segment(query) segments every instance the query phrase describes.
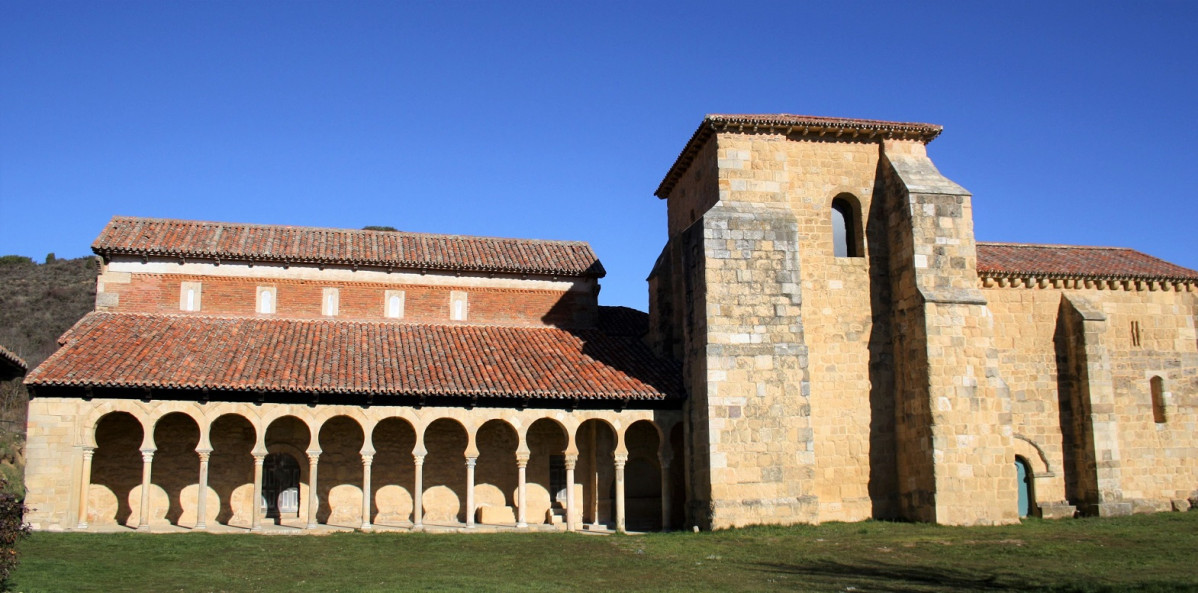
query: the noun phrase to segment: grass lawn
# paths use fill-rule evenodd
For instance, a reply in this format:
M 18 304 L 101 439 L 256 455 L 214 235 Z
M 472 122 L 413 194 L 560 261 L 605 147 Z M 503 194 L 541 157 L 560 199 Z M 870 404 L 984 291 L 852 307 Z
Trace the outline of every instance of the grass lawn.
M 1198 512 L 1145 515 L 1124 518 L 1051 521 L 1030 520 L 1021 525 L 977 528 L 875 522 L 787 527 L 762 527 L 697 534 L 687 532 L 622 536 L 559 534 L 492 534 L 348 533 L 320 536 L 77 534 L 36 533 L 19 546 L 22 563 L 11 579 L 10 590 L 31 593 L 91 591 L 120 592 L 633 591 L 849 591 L 870 592 L 1041 591 L 1065 592 L 1198 591 Z

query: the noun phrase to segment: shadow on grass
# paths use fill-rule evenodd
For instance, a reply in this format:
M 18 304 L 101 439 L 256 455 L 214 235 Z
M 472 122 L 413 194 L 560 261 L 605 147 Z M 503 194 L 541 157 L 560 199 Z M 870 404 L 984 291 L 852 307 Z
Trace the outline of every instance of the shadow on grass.
M 847 591 L 858 591 L 862 593 L 933 593 L 971 591 L 1001 591 L 1039 593 L 1173 593 L 1198 591 L 1198 584 L 1151 582 L 1109 584 L 1079 582 L 1047 584 L 1030 582 L 1017 575 L 921 566 L 898 565 L 879 562 L 863 563 L 847 563 L 824 560 L 801 564 L 771 563 L 756 563 L 757 569 L 766 572 L 787 575 L 810 580 L 812 584 L 833 584 Z

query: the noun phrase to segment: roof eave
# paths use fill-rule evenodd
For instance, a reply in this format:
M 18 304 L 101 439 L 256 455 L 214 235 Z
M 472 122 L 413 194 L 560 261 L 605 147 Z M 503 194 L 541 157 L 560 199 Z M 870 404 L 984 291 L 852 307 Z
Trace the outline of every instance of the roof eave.
M 786 115 L 731 115 L 709 114 L 702 121 L 679 155 L 653 194 L 662 199 L 666 199 L 677 181 L 693 161 L 699 150 L 711 135 L 717 132 L 734 131 L 741 133 L 784 133 L 788 135 L 797 134 L 807 137 L 829 137 L 850 140 L 900 139 L 917 140 L 925 144 L 935 139 L 942 131 L 942 127 L 933 124 L 874 120 L 857 120 Z

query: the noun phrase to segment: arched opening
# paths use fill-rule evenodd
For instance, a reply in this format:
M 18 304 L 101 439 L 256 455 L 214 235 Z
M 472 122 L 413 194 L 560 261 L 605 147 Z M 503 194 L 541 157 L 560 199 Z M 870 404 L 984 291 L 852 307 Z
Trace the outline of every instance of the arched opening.
M 1018 516 L 1021 518 L 1026 517 L 1032 514 L 1035 508 L 1035 501 L 1033 483 L 1034 476 L 1029 462 L 1021 456 L 1015 456 L 1015 462 L 1017 479 L 1018 499 Z
M 563 427 L 553 420 L 543 418 L 534 422 L 529 428 L 527 436 L 530 455 L 526 473 L 526 495 L 528 507 L 526 517 L 529 523 L 564 523 L 566 518 L 565 511 L 567 492 L 565 464 L 565 449 L 567 445 L 567 435 Z
M 209 470 L 209 487 L 217 496 L 209 496 L 206 504 L 219 504 L 214 518 L 218 523 L 248 528 L 252 524 L 254 477 L 254 460 L 252 452 L 256 442 L 256 431 L 247 418 L 236 414 L 227 414 L 219 417 L 211 424 L 209 439 L 213 450 L 210 457 Z
M 264 460 L 262 488 L 262 496 L 266 509 L 265 516 L 280 525 L 284 519 L 299 518 L 299 501 L 301 465 L 290 453 L 281 452 L 268 454 Z
M 356 420 L 347 416 L 336 416 L 324 422 L 319 432 L 319 442 L 322 452 L 318 460 L 317 489 L 319 504 L 317 522 L 337 525 L 356 527 L 361 525 L 363 472 L 361 450 L 364 443 L 364 432 Z
M 133 493 L 141 484 L 143 463 L 140 450 L 144 435 L 141 423 L 128 412 L 114 412 L 105 415 L 97 422 L 95 433 L 96 449 L 93 456 L 88 497 L 88 523 L 92 525 L 128 525 L 133 512 L 130 500 Z
M 284 524 L 290 521 L 295 526 L 303 525 L 308 516 L 309 490 L 311 483 L 308 466 L 307 451 L 312 438 L 308 425 L 294 416 L 285 416 L 272 421 L 265 431 L 265 443 L 268 454 L 287 454 L 299 465 L 298 506 L 294 513 L 280 513 L 275 523 Z M 264 492 L 261 500 L 255 501 L 264 513 L 269 510 L 271 497 L 267 497 Z M 263 479 L 265 487 L 265 462 Z
M 857 202 L 855 198 L 849 194 L 841 194 L 832 200 L 830 216 L 832 229 L 833 255 L 837 257 L 861 257 L 863 249 L 860 242 L 859 221 Z
M 581 424 L 576 435 L 580 456 L 578 461 L 576 475 L 583 482 L 582 519 L 594 526 L 604 525 L 614 529 L 614 500 L 612 494 L 614 486 L 614 453 L 616 442 L 616 435 L 614 430 L 606 421 L 591 419 Z
M 1163 379 L 1159 376 L 1153 376 L 1150 381 L 1151 398 L 1153 417 L 1155 423 L 1162 424 L 1167 421 L 1165 404 Z
M 410 524 L 412 519 L 414 484 L 415 479 L 413 451 L 416 443 L 416 434 L 412 424 L 401 418 L 393 417 L 382 420 L 375 426 L 372 436 L 372 443 L 376 451 L 372 465 L 372 497 L 373 513 L 372 524 Z
M 516 491 L 518 487 L 516 452 L 518 445 L 518 436 L 514 428 L 502 420 L 490 420 L 482 425 L 477 432 L 476 439 L 479 455 L 476 464 L 474 499 L 476 507 L 476 521 L 486 524 L 515 524 Z
M 660 461 L 658 457 L 660 439 L 657 429 L 651 422 L 642 420 L 631 425 L 624 436 L 629 456 L 625 468 L 625 489 L 626 525 L 628 529 L 637 531 L 658 530 L 661 526 L 661 480 Z
M 465 521 L 464 509 L 466 480 L 465 454 L 468 438 L 465 428 L 456 420 L 444 418 L 431 422 L 425 432 L 424 443 L 428 453 L 423 468 L 423 483 L 424 491 L 422 495 L 423 517 L 425 523 L 453 524 Z
M 194 524 L 200 462 L 196 449 L 200 437 L 199 427 L 193 418 L 185 414 L 177 412 L 168 414 L 159 419 L 155 426 L 154 439 L 156 450 L 152 465 L 150 519 L 151 523 L 165 522 L 176 525 L 180 524 L 186 506 L 189 510 L 186 522 Z M 183 493 L 187 488 L 191 500 L 183 501 Z

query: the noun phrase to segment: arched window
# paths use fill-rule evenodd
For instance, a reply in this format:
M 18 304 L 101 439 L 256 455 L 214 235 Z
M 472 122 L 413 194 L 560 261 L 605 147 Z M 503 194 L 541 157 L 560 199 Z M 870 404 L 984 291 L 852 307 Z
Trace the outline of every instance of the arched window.
M 857 235 L 858 223 L 855 209 L 852 203 L 844 197 L 836 197 L 832 202 L 831 220 L 832 226 L 833 253 L 835 257 L 861 257 L 861 250 Z
M 260 287 L 258 294 L 258 312 L 262 314 L 270 314 L 275 312 L 274 303 L 274 290 L 269 287 Z
M 1153 416 L 1155 423 L 1162 424 L 1167 421 L 1164 397 L 1163 379 L 1158 376 L 1153 376 L 1150 381 L 1151 396 Z

